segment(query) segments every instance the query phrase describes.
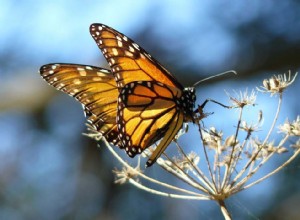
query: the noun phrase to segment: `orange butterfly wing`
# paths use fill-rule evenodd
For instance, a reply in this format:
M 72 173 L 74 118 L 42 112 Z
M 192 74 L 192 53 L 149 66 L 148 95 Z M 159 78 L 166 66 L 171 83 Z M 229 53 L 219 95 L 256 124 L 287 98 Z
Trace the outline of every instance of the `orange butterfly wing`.
M 145 81 L 140 81 L 127 84 L 121 91 L 121 95 L 119 97 L 119 107 L 117 119 L 117 123 L 119 132 L 119 137 L 123 144 L 128 155 L 132 157 L 139 153 L 162 138 L 162 139 L 156 149 L 152 154 L 147 162 L 147 166 L 151 166 L 171 142 L 178 131 L 182 126 L 184 116 L 182 112 L 177 108 L 172 91 L 167 87 L 160 83 Z
M 48 64 L 40 67 L 40 73 L 44 80 L 57 89 L 74 97 L 83 105 L 88 121 L 98 130 L 107 141 L 116 145 L 120 145 L 116 123 L 117 107 L 117 98 L 119 93 L 113 76 L 110 71 L 105 69 L 96 67 L 74 64 Z
M 179 89 L 179 93 L 182 89 L 183 91 L 183 86 L 156 60 L 142 48 L 138 45 L 132 40 L 126 36 L 115 30 L 105 25 L 101 24 L 92 24 L 90 27 L 90 32 L 92 36 L 108 62 L 114 75 L 117 82 L 118 88 L 121 88 L 127 84 L 131 82 L 138 81 L 153 81 L 160 82 L 168 86 L 174 87 Z M 182 94 L 178 94 L 179 97 Z
M 147 162 L 148 166 L 152 165 L 170 143 L 186 119 L 192 117 L 192 110 L 195 100 L 194 90 L 191 89 L 185 90 L 181 84 L 157 61 L 131 39 L 111 28 L 102 24 L 92 24 L 90 27 L 91 34 L 110 66 L 119 90 L 117 120 L 120 141 L 122 146 L 131 157 L 141 152 L 159 139 L 162 139 L 156 149 Z

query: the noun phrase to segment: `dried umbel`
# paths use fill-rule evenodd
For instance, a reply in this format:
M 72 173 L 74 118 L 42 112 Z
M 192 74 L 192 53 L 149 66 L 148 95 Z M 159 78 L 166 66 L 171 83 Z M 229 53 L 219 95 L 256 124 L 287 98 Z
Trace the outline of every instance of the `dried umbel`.
M 176 135 L 175 143 L 177 147 L 177 153 L 172 156 L 165 153 L 157 160 L 158 166 L 167 172 L 172 174 L 176 180 L 185 182 L 187 187 L 177 186 L 175 181 L 166 182 L 147 175 L 147 170 L 140 165 L 140 157 L 137 165 L 131 165 L 133 162 L 128 158 L 125 159 L 118 155 L 116 148 L 107 144 L 108 148 L 121 164 L 122 168 L 113 172 L 116 174 L 116 183 L 123 184 L 129 182 L 138 188 L 158 195 L 181 199 L 200 200 L 213 200 L 217 202 L 225 219 L 232 219 L 225 205 L 226 198 L 251 187 L 261 182 L 279 171 L 288 165 L 300 152 L 300 116 L 291 121 L 287 119 L 282 125 L 276 126 L 282 103 L 284 90 L 295 81 L 297 74 L 293 76 L 289 71 L 288 75 L 279 75 L 263 81 L 263 85 L 255 91 L 235 92 L 233 96 L 227 93 L 232 104 L 232 110 L 236 116 L 237 109 L 239 112 L 234 132 L 227 136 L 215 127 L 208 128 L 204 127 L 203 118 L 208 115 L 202 112 L 198 118 L 203 120 L 198 122 L 199 140 L 199 145 L 189 152 L 185 152 L 186 146 L 182 147 L 178 142 L 180 136 L 186 133 L 188 129 L 184 129 Z M 271 96 L 278 94 L 278 103 L 275 114 L 265 137 L 256 137 L 257 131 L 266 129 L 263 125 L 263 111 L 259 111 L 257 115 L 257 120 L 254 124 L 252 119 L 245 119 L 243 115 L 246 106 L 253 107 L 259 92 L 272 94 Z M 284 154 L 289 151 L 290 156 L 281 164 L 273 170 L 265 173 L 258 178 L 252 177 L 259 171 L 264 173 L 263 166 L 275 155 L 279 156 Z M 150 156 L 155 146 L 144 151 L 141 156 L 146 157 Z M 271 134 L 280 134 L 281 139 L 278 141 L 270 140 Z M 93 138 L 97 139 L 97 133 L 95 131 L 87 135 Z M 159 186 L 160 191 L 154 187 Z M 160 190 L 163 186 L 166 190 Z M 228 114 L 231 114 L 230 109 Z
M 263 86 L 262 86 L 259 88 L 257 88 L 260 92 L 271 93 L 271 95 L 278 94 L 282 94 L 284 90 L 294 82 L 297 76 L 297 72 L 293 77 L 292 75 L 290 71 L 289 71 L 287 76 L 286 74 L 280 75 L 274 75 L 272 78 L 263 80 Z

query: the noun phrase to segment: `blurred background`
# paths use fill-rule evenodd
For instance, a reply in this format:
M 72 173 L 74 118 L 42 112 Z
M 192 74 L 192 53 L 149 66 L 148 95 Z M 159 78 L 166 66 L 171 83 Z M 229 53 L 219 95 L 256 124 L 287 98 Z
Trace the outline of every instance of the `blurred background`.
M 219 208 L 214 202 L 200 201 L 185 201 L 159 197 L 139 190 L 130 185 L 115 185 L 112 170 L 119 165 L 104 147 L 98 148 L 96 142 L 82 135 L 86 130 L 85 121 L 80 104 L 70 97 L 57 91 L 42 80 L 38 73 L 39 67 L 44 64 L 55 62 L 75 63 L 107 67 L 105 60 L 88 32 L 90 23 L 103 23 L 110 26 L 132 38 L 165 66 L 184 86 L 190 86 L 199 80 L 232 69 L 237 71 L 238 75 L 228 75 L 204 82 L 197 87 L 197 103 L 201 104 L 207 97 L 226 103 L 228 99 L 224 91 L 253 89 L 261 84 L 262 80 L 276 74 L 299 71 L 300 61 L 300 2 L 295 0 L 277 1 L 208 1 L 170 1 L 144 1 L 117 0 L 113 1 L 72 1 L 68 0 L 38 1 L 22 1 L 0 0 L 0 201 L 0 219 L 148 219 L 222 219 Z M 228 200 L 227 204 L 235 219 L 283 219 L 300 219 L 300 187 L 299 180 L 300 168 L 298 159 L 283 171 L 267 180 L 263 183 L 241 193 Z M 236 115 L 213 104 L 207 104 L 206 112 L 214 112 L 206 126 L 213 125 L 231 134 L 236 122 Z M 295 119 L 299 112 L 299 78 L 286 92 L 279 122 L 283 122 L 286 118 Z M 273 118 L 277 98 L 269 98 L 269 95 L 260 95 L 257 101 L 258 109 L 249 113 L 255 116 L 260 108 L 264 111 L 266 126 Z M 187 134 L 180 139 L 182 145 L 192 137 Z M 190 135 L 197 135 L 195 127 Z M 257 135 L 265 135 L 264 130 Z

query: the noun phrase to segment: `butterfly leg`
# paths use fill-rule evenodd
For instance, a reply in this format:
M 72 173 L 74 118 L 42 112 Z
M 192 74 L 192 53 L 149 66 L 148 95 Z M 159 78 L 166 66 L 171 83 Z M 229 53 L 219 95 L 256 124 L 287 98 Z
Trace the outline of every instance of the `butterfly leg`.
M 207 99 L 200 105 L 198 105 L 198 108 L 194 110 L 194 114 L 199 114 L 199 116 L 195 117 L 193 121 L 195 120 L 198 121 L 203 120 L 201 119 L 208 117 L 206 116 L 210 115 L 214 113 L 203 113 L 205 112 L 203 110 L 205 106 L 208 102 L 212 102 L 221 106 L 225 108 L 226 108 L 230 109 L 234 107 L 232 106 L 228 106 L 221 103 L 215 100 L 211 99 Z
M 211 99 L 207 99 L 199 106 L 198 104 L 198 109 L 199 108 L 199 107 L 203 109 L 208 102 L 212 102 L 221 106 L 225 108 L 226 108 L 230 109 L 234 107 L 232 106 L 228 106 L 221 103 L 215 100 Z M 195 110 L 196 112 L 195 113 L 199 111 L 197 110 L 199 109 Z

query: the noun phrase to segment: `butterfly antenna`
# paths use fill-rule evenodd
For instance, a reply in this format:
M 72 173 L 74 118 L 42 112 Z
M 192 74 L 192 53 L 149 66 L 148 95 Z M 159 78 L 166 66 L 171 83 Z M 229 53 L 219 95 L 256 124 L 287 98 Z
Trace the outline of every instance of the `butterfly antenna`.
M 228 70 L 230 71 L 227 71 L 220 73 L 219 74 L 208 77 L 197 82 L 192 86 L 195 87 L 202 82 L 209 80 L 213 78 L 221 76 L 229 73 L 233 73 L 233 74 L 237 75 L 237 72 L 233 70 Z

